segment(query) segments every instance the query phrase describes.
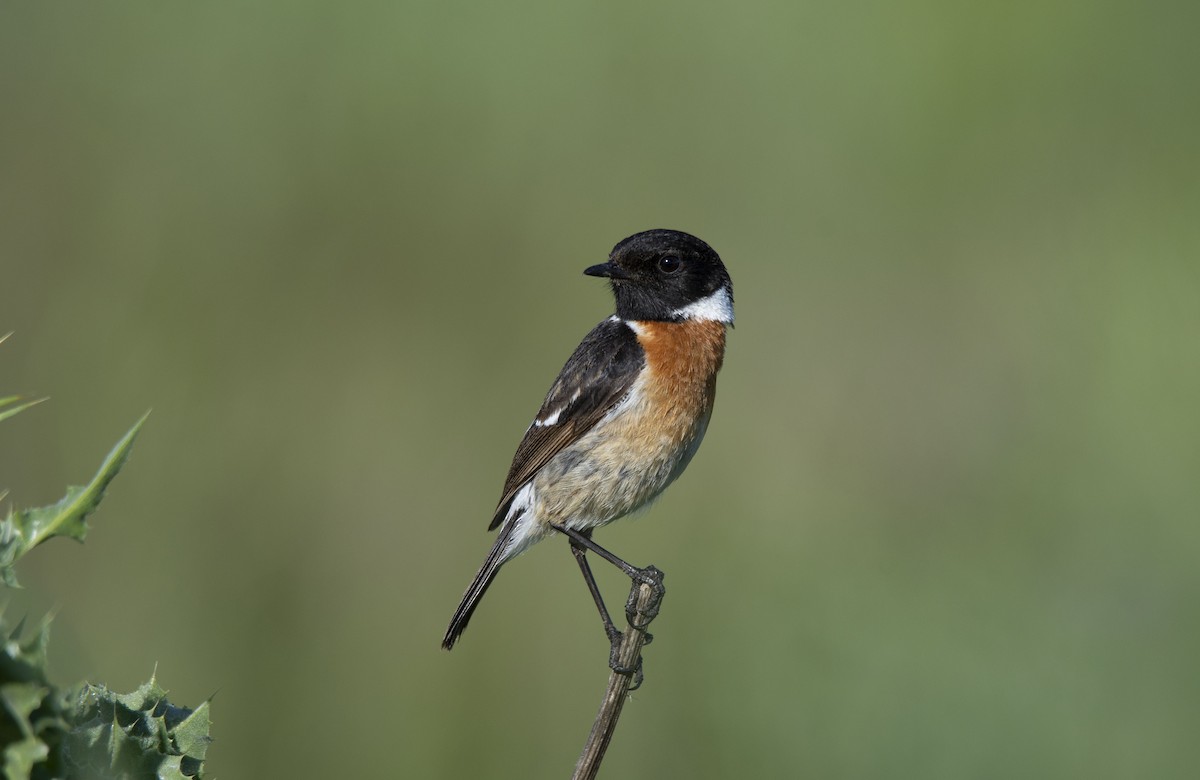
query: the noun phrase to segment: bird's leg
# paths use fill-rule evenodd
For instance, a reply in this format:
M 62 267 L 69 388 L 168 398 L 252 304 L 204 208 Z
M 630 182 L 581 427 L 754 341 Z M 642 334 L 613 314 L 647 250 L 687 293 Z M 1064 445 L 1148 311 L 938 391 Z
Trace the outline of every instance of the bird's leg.
M 614 648 L 618 645 L 622 634 L 615 626 L 606 607 L 586 557 L 586 549 L 572 538 L 569 538 L 571 549 L 600 614 L 607 637 Z M 590 538 L 590 530 L 583 532 L 584 536 Z
M 642 676 L 641 658 L 634 668 L 626 667 L 618 662 L 620 646 L 623 638 L 622 634 L 615 626 L 605 604 L 586 558 L 586 548 L 576 542 L 573 538 L 569 538 L 571 549 L 603 621 L 606 634 L 610 642 L 610 652 L 609 667 L 620 674 L 634 676 L 635 685 L 631 685 L 631 691 L 641 684 Z M 590 530 L 581 534 L 590 539 Z
M 653 565 L 642 568 L 633 566 L 591 540 L 590 532 L 584 533 L 562 526 L 550 524 L 553 529 L 568 536 L 572 543 L 573 551 L 578 545 L 595 553 L 621 570 L 635 582 L 648 585 L 656 594 L 651 607 L 645 614 L 645 621 L 640 623 L 636 620 L 635 604 L 636 600 L 636 590 L 632 591 L 626 606 L 626 615 L 629 622 L 635 629 L 643 631 L 658 614 L 660 601 L 665 594 L 664 577 L 663 572 Z M 590 582 L 589 587 L 595 584 Z

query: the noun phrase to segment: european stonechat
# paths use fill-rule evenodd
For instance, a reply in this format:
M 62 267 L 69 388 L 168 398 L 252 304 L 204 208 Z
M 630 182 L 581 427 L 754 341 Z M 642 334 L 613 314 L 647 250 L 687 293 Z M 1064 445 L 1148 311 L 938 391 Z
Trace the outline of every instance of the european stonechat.
M 589 549 L 623 569 L 633 579 L 648 582 L 661 591 L 661 571 L 633 567 L 592 542 L 591 532 L 648 504 L 682 473 L 702 442 L 713 408 L 717 374 L 723 363 L 726 329 L 734 320 L 732 281 L 718 254 L 702 240 L 683 232 L 662 229 L 640 232 L 616 244 L 605 263 L 588 267 L 584 274 L 609 278 L 617 312 L 590 331 L 563 367 L 517 449 L 488 530 L 499 528 L 499 535 L 456 610 L 441 645 L 449 650 L 458 638 L 502 565 L 556 531 L 567 536 L 614 646 L 620 637 L 600 597 L 584 554 Z

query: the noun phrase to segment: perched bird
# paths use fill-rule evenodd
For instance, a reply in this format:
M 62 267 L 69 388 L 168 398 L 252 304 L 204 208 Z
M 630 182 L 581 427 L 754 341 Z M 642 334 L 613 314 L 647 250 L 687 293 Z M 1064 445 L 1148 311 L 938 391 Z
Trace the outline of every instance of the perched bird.
M 615 648 L 620 635 L 608 615 L 584 555 L 590 549 L 624 570 L 630 577 L 663 588 L 658 570 L 634 568 L 591 541 L 592 531 L 648 504 L 682 473 L 701 444 L 713 409 L 717 374 L 723 362 L 726 330 L 734 321 L 732 282 L 718 254 L 701 240 L 684 232 L 656 229 L 629 236 L 614 247 L 607 262 L 587 268 L 584 274 L 609 278 L 616 301 L 616 313 L 589 332 L 562 369 L 516 451 L 489 529 L 501 529 L 495 542 L 458 606 L 441 643 L 451 649 L 502 565 L 547 536 L 558 532 L 567 536 Z

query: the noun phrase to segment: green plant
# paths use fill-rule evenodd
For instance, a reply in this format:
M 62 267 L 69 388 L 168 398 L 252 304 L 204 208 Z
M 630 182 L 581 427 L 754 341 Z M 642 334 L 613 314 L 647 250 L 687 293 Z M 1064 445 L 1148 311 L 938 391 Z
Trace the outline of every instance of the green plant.
M 203 763 L 209 741 L 209 701 L 192 710 L 170 704 L 154 677 L 130 694 L 117 694 L 103 686 L 84 683 L 66 689 L 53 684 L 47 674 L 47 650 L 51 618 L 44 618 L 27 639 L 23 619 L 11 628 L 0 611 L 0 757 L 8 780 L 39 780 L 53 778 L 166 778 L 173 780 L 203 777 Z M 69 487 L 64 497 L 54 505 L 9 511 L 0 525 L 0 581 L 11 587 L 18 587 L 13 565 L 35 547 L 58 535 L 82 541 L 88 532 L 87 517 L 95 511 L 106 490 L 127 459 L 135 438 L 146 420 L 144 415 L 112 449 L 91 481 L 84 487 Z M 0 422 L 38 402 L 12 396 L 0 399 Z

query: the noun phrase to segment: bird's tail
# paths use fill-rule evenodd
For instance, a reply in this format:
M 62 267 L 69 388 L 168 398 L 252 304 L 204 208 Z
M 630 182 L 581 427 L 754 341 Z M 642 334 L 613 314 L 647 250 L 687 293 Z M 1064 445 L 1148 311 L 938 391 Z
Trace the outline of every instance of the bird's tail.
M 512 519 L 505 523 L 487 556 L 465 593 L 460 604 L 454 614 L 441 644 L 443 648 L 449 650 L 464 630 L 480 600 L 494 579 L 500 567 L 507 559 L 504 555 L 505 550 L 509 543 L 516 524 Z

